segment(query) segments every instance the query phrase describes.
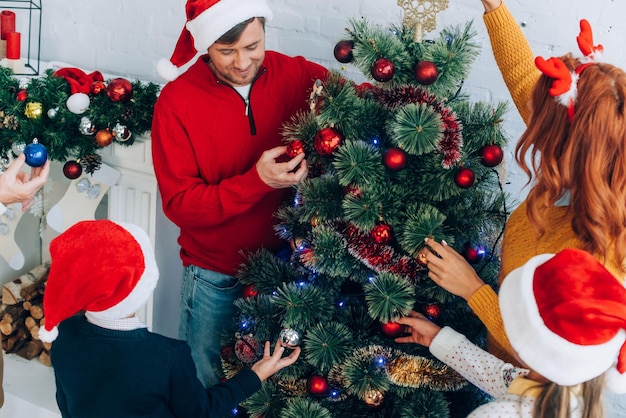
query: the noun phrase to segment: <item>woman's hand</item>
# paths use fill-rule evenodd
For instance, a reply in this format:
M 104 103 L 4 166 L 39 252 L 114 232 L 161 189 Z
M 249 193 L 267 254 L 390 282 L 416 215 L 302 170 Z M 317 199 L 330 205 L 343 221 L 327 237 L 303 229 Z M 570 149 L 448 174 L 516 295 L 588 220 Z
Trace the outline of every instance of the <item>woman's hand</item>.
M 496 9 L 502 4 L 502 0 L 480 0 L 483 4 L 485 10 L 485 14 Z
M 432 251 L 425 251 L 426 266 L 429 270 L 428 274 L 431 279 L 440 286 L 449 292 L 462 298 L 467 300 L 480 288 L 485 284 L 470 264 L 458 253 L 450 247 L 443 240 L 441 244 L 430 238 L 426 238 L 425 243 Z

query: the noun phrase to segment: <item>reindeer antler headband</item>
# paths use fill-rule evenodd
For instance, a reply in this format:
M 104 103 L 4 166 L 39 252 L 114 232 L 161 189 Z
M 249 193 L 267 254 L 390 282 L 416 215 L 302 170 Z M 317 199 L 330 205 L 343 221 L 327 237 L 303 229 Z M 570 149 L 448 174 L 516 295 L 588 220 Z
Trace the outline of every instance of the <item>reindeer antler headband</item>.
M 535 58 L 535 64 L 540 71 L 547 76 L 554 79 L 548 93 L 557 99 L 558 103 L 567 107 L 568 116 L 571 123 L 574 116 L 574 107 L 577 96 L 577 84 L 579 77 L 583 70 L 593 63 L 597 62 L 596 60 L 603 52 L 603 45 L 593 45 L 593 36 L 590 24 L 587 20 L 583 19 L 580 22 L 580 33 L 577 37 L 577 42 L 580 50 L 583 54 L 582 64 L 577 67 L 574 71 L 570 71 L 566 65 L 560 58 L 552 57 L 546 60 L 540 56 Z

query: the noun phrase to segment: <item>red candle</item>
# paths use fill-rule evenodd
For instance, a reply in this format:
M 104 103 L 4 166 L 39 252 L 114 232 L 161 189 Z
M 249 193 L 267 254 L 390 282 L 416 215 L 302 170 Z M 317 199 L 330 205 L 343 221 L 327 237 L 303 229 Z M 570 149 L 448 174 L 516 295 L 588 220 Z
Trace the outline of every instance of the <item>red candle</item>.
M 5 40 L 7 39 L 7 34 L 11 32 L 15 32 L 15 13 L 9 10 L 3 10 L 0 14 L 0 39 Z
M 6 59 L 20 59 L 20 47 L 21 37 L 19 32 L 10 32 L 5 35 L 7 36 L 6 41 L 7 41 L 6 46 Z

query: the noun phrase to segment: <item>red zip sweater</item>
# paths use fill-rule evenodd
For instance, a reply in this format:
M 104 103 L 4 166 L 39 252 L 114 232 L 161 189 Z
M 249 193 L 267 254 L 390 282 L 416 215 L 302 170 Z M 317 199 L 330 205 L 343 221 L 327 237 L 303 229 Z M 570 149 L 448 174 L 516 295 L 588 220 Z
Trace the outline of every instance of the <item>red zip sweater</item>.
M 309 94 L 315 80 L 327 78 L 328 70 L 301 57 L 291 57 L 272 51 L 266 51 L 264 62 L 250 90 L 248 112 L 244 100 L 234 88 L 218 80 L 207 65 L 208 56 L 202 56 L 184 73 L 163 88 L 155 105 L 151 135 L 154 168 L 166 216 L 180 228 L 179 243 L 181 247 L 180 255 L 184 266 L 192 264 L 207 269 L 233 275 L 243 262 L 247 253 L 263 246 L 274 251 L 281 243 L 274 229 L 275 221 L 274 214 L 284 200 L 291 195 L 292 189 L 272 189 L 260 179 L 255 166 L 258 159 L 265 150 L 284 144 L 281 135 L 282 126 L 299 110 L 307 110 Z

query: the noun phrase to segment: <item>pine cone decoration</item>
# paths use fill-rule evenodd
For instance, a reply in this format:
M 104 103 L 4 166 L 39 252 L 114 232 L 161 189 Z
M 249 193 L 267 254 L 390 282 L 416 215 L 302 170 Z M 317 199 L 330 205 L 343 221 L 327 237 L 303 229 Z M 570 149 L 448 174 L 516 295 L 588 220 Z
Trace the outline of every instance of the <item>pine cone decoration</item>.
M 97 154 L 90 154 L 84 156 L 80 158 L 80 162 L 84 169 L 87 174 L 92 174 L 100 168 L 102 161 L 102 157 Z
M 133 108 L 129 107 L 126 107 L 122 112 L 120 116 L 121 119 L 124 120 L 129 120 L 133 119 L 135 113 Z
M 19 121 L 15 115 L 5 115 L 2 119 L 2 123 L 3 127 L 8 129 L 15 130 L 17 129 L 19 125 Z

